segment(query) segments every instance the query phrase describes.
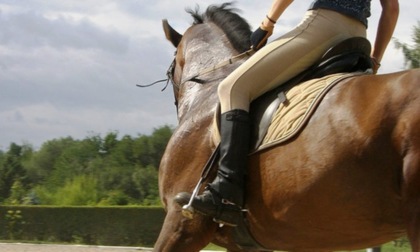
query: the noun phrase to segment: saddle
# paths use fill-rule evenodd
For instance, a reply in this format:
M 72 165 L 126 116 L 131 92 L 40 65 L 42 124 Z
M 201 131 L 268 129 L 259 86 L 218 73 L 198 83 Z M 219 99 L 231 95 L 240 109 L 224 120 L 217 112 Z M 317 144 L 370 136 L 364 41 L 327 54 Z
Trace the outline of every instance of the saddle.
M 250 108 L 250 114 L 254 125 L 251 140 L 251 150 L 252 152 L 258 149 L 262 142 L 272 121 L 273 116 L 281 103 L 287 102 L 285 94 L 288 90 L 301 83 L 310 80 L 338 73 L 343 73 L 364 72 L 372 67 L 372 63 L 370 57 L 371 46 L 369 41 L 365 38 L 361 37 L 353 37 L 345 40 L 328 50 L 321 58 L 318 62 L 286 83 L 266 93 L 252 102 Z

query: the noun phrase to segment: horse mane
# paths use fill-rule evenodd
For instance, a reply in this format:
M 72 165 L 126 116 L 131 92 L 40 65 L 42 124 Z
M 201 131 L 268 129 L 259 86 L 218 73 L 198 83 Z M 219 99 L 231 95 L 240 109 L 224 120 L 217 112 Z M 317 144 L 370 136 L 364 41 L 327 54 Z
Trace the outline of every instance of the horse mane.
M 195 10 L 189 9 L 186 10 L 194 19 L 193 25 L 202 24 L 208 22 L 212 22 L 218 26 L 219 28 L 223 30 L 231 44 L 237 51 L 242 52 L 249 50 L 251 44 L 250 39 L 251 32 L 251 28 L 247 21 L 237 14 L 240 11 L 237 9 L 232 7 L 233 3 L 224 3 L 220 5 L 210 5 L 204 13 L 200 13 L 199 6 L 196 6 Z

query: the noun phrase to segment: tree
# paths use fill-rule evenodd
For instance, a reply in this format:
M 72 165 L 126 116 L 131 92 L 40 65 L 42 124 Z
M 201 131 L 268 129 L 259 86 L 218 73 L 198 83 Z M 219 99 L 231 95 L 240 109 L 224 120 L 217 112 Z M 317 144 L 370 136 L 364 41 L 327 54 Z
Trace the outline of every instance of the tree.
M 149 155 L 151 155 L 152 159 L 150 164 L 155 167 L 159 167 L 160 161 L 166 148 L 168 141 L 172 134 L 172 130 L 169 126 L 165 126 L 154 130 L 154 131 L 150 139 L 149 145 L 150 149 L 149 151 L 150 151 Z
M 24 165 L 29 179 L 32 184 L 36 184 L 42 181 L 47 180 L 51 175 L 54 169 L 55 164 L 64 151 L 74 144 L 76 142 L 70 137 L 66 137 L 68 138 L 63 138 L 51 140 L 44 143 L 38 151 L 34 152 L 32 156 Z
M 103 140 L 102 149 L 103 150 L 101 150 L 103 154 L 108 154 L 113 151 L 118 142 L 118 133 L 116 132 L 109 132 L 105 137 Z
M 9 197 L 11 192 L 12 186 L 17 179 L 21 181 L 25 180 L 25 171 L 22 165 L 22 146 L 18 145 L 14 143 L 11 143 L 8 151 L 5 156 L 3 161 L 0 167 L 0 198 L 5 199 Z
M 151 135 L 138 135 L 134 137 L 127 135 L 119 137 L 117 132 L 109 132 L 103 138 L 98 134 L 91 133 L 85 139 L 77 140 L 70 137 L 55 139 L 45 142 L 39 150 L 34 150 L 29 144 L 19 145 L 12 143 L 7 151 L 0 151 L 0 203 L 7 204 L 35 204 L 58 205 L 94 205 L 159 204 L 158 177 L 158 165 L 172 133 L 171 127 L 164 126 L 154 130 Z
M 401 49 L 404 55 L 406 64 L 408 68 L 419 68 L 420 66 L 420 21 L 418 21 L 417 26 L 413 26 L 413 33 L 412 37 L 413 41 L 415 44 L 412 46 L 409 45 L 401 42 L 396 39 L 394 40 L 396 48 Z
M 153 166 L 149 166 L 145 168 L 138 167 L 133 174 L 133 179 L 138 191 L 140 195 L 140 198 L 145 205 L 154 204 L 158 203 L 159 198 L 158 179 L 158 172 Z
M 89 175 L 79 175 L 67 180 L 66 180 L 65 184 L 61 187 L 54 191 L 47 190 L 46 188 L 42 187 L 35 188 L 42 204 L 57 205 L 75 206 L 88 205 L 96 205 L 100 197 L 97 186 L 97 179 Z
M 27 192 L 26 191 L 23 186 L 20 180 L 15 180 L 10 190 L 10 196 L 7 201 L 8 204 L 14 205 L 18 205 L 23 203 L 26 197 Z

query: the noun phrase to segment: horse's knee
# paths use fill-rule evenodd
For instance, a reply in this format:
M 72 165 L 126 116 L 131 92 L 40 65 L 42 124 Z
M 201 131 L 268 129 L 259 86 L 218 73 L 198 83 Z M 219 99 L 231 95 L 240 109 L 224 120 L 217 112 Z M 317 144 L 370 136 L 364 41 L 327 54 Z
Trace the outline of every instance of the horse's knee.
M 166 252 L 199 251 L 207 245 L 211 240 L 215 232 L 217 227 L 214 223 L 203 218 L 196 218 L 193 220 L 189 220 L 183 217 L 180 212 L 172 209 L 168 211 L 166 216 L 158 238 L 153 251 Z

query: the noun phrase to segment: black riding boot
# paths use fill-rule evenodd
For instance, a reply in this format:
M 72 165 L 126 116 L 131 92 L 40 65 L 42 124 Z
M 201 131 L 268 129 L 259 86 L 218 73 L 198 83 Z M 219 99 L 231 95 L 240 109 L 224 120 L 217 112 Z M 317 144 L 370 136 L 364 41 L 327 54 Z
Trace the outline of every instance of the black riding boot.
M 247 169 L 250 132 L 250 121 L 248 112 L 239 109 L 226 112 L 221 115 L 221 137 L 219 167 L 217 175 L 214 181 L 207 186 L 203 194 L 196 196 L 192 202 L 192 206 L 196 211 L 208 216 L 212 216 L 216 222 L 232 226 L 236 226 L 241 217 L 241 212 L 244 202 L 244 196 L 245 176 Z M 189 201 L 191 194 L 183 192 L 178 194 L 174 200 L 181 205 Z

